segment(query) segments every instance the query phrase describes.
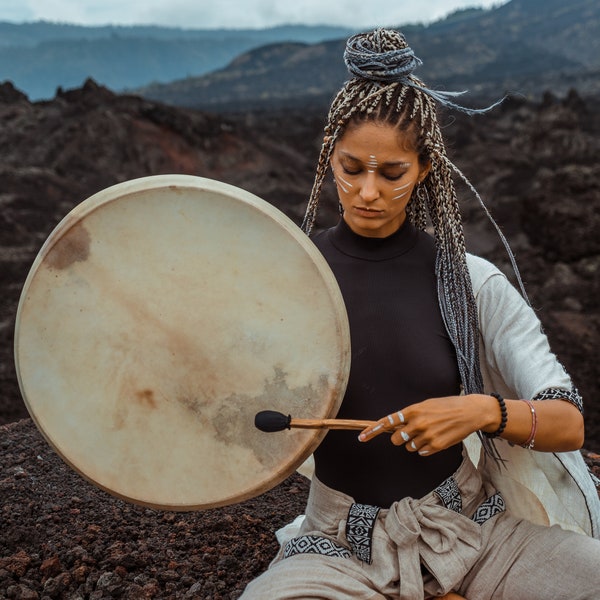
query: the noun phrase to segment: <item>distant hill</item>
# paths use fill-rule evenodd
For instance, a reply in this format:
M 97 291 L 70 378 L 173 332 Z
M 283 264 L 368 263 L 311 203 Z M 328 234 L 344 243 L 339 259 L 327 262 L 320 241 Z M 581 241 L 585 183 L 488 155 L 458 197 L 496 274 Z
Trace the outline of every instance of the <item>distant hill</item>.
M 67 88 L 78 87 L 89 77 L 118 92 L 155 82 L 168 82 L 190 76 L 197 76 L 223 67 L 236 57 L 252 48 L 276 42 L 294 42 L 314 43 L 347 36 L 352 32 L 346 28 L 323 26 L 284 26 L 258 30 L 252 29 L 187 29 L 145 26 L 115 26 L 89 27 L 43 22 L 19 24 L 0 22 L 0 81 L 8 80 L 34 100 L 52 98 L 58 87 Z
M 457 90 L 467 88 L 480 99 L 496 98 L 506 92 L 538 98 L 545 89 L 562 94 L 575 87 L 584 95 L 600 95 L 600 1 L 591 0 L 513 0 L 494 9 L 459 11 L 445 19 L 427 26 L 401 27 L 410 45 L 424 62 L 417 74 L 431 85 Z M 234 60 L 225 68 L 198 78 L 190 78 L 164 85 L 148 85 L 138 91 L 146 97 L 175 105 L 211 110 L 239 110 L 269 108 L 273 106 L 305 106 L 325 103 L 348 76 L 342 58 L 345 39 L 313 44 L 274 44 L 252 50 Z
M 215 30 L 133 26 L 84 27 L 65 24 L 39 22 L 22 24 L 0 23 L 0 81 L 9 80 L 32 100 L 53 98 L 57 89 L 78 88 L 88 77 L 116 92 L 130 92 L 173 105 L 213 111 L 231 111 L 316 106 L 322 109 L 347 76 L 342 57 L 344 42 L 353 31 L 337 27 L 290 26 L 265 29 Z M 424 63 L 417 73 L 434 87 L 471 90 L 470 101 L 479 103 L 500 96 L 505 92 L 537 98 L 547 89 L 563 95 L 574 87 L 584 96 L 600 95 L 600 2 L 594 0 L 512 0 L 491 9 L 463 9 L 429 25 L 397 24 Z

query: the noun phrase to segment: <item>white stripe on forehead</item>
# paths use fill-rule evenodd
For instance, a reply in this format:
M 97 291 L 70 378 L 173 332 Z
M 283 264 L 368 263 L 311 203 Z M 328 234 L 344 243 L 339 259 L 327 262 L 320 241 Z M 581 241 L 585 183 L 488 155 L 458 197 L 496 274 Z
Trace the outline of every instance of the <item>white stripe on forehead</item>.
M 366 164 L 369 172 L 372 172 L 380 166 L 378 161 L 375 155 L 370 155 L 368 160 Z M 402 163 L 395 163 L 392 165 L 398 167 L 407 169 L 411 167 L 412 163 L 408 162 Z

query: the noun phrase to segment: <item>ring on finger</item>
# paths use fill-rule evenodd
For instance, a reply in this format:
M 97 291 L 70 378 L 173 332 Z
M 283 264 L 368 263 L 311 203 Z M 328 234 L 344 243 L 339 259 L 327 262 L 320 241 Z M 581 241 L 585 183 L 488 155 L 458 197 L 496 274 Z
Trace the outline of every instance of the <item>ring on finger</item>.
M 387 419 L 390 425 L 393 427 L 397 426 L 398 423 L 396 422 L 395 418 L 397 415 L 400 423 L 400 424 L 404 424 L 405 422 L 405 418 L 400 410 L 397 413 L 391 414 L 387 416 Z
M 410 441 L 411 438 L 410 437 L 403 429 L 401 432 L 400 430 L 400 434 L 403 440 L 406 442 Z
M 410 442 L 410 446 L 415 450 L 417 450 L 417 448 L 415 444 L 414 440 Z

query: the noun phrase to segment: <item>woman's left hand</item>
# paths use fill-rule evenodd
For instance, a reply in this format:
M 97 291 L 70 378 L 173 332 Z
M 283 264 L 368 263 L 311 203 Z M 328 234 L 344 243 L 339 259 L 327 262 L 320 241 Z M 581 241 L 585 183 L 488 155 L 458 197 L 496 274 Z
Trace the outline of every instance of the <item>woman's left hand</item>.
M 359 436 L 360 441 L 366 442 L 385 432 L 392 432 L 391 441 L 396 445 L 405 445 L 407 450 L 425 456 L 439 452 L 462 441 L 473 432 L 489 426 L 489 414 L 498 411 L 496 399 L 490 396 L 478 395 L 463 395 L 429 399 L 411 405 L 397 412 L 380 419 L 376 424 L 363 430 Z

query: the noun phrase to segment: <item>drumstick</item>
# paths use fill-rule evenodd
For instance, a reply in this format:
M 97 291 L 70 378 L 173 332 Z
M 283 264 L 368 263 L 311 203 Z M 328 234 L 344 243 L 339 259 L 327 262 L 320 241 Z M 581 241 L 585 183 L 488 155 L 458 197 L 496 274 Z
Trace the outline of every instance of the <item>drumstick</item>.
M 255 426 L 262 431 L 267 432 L 275 432 L 282 431 L 287 428 L 324 429 L 361 430 L 376 424 L 377 421 L 342 419 L 297 419 L 279 412 L 270 410 L 266 410 L 260 412 L 255 415 Z

